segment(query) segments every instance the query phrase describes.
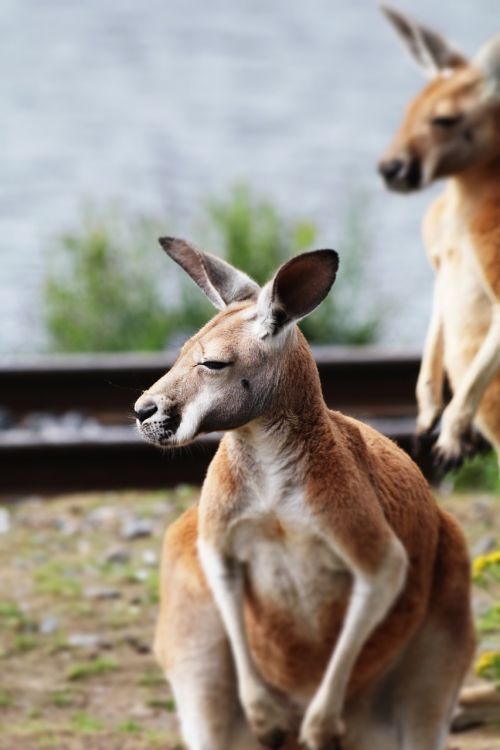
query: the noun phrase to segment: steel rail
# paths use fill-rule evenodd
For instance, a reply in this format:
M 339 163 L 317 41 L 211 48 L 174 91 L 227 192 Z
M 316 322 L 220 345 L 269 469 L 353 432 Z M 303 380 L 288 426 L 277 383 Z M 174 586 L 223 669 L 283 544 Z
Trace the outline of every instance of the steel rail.
M 139 393 L 150 385 L 172 365 L 173 357 L 168 354 L 156 355 L 113 355 L 39 358 L 27 360 L 11 359 L 0 365 L 0 409 L 13 420 L 15 428 L 0 430 L 0 493 L 4 499 L 16 499 L 26 493 L 41 494 L 99 489 L 172 487 L 180 483 L 200 484 L 218 444 L 217 436 L 204 437 L 185 449 L 160 451 L 142 441 L 132 425 L 132 404 Z M 414 353 L 396 353 L 373 348 L 356 349 L 333 347 L 313 348 L 325 398 L 330 406 L 368 421 L 397 442 L 404 450 L 411 451 L 415 410 L 414 390 L 419 366 L 419 357 Z M 35 431 L 26 427 L 33 412 L 60 415 L 68 411 L 76 411 L 97 421 L 82 424 L 80 429 L 42 429 Z M 428 452 L 420 455 L 419 462 L 429 476 L 431 468 Z

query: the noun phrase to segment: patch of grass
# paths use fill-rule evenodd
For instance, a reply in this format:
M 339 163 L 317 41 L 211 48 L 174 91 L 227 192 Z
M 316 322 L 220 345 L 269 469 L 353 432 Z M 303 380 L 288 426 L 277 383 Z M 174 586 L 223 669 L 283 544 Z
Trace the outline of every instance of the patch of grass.
M 66 635 L 62 632 L 56 632 L 52 637 L 49 647 L 49 654 L 56 654 L 61 652 L 70 650 L 67 639 Z
M 15 636 L 13 644 L 13 650 L 18 653 L 22 653 L 34 650 L 38 645 L 38 641 L 34 634 L 30 633 L 20 633 Z
M 13 700 L 12 696 L 8 691 L 4 689 L 0 689 L 0 709 L 4 709 L 8 708 L 13 704 Z
M 70 667 L 67 673 L 67 678 L 71 681 L 85 680 L 93 677 L 114 671 L 119 669 L 118 663 L 114 659 L 103 657 L 87 662 L 76 663 Z
M 119 724 L 118 729 L 121 732 L 125 734 L 137 735 L 141 733 L 142 729 L 139 724 L 137 724 L 133 719 L 129 719 Z
M 500 477 L 498 467 L 498 459 L 493 451 L 486 454 L 479 454 L 470 459 L 466 459 L 460 468 L 456 471 L 450 472 L 446 477 L 445 481 L 450 484 L 452 489 L 457 492 L 478 491 L 491 492 L 496 494 L 500 494 Z
M 43 718 L 43 712 L 40 708 L 36 707 L 33 707 L 28 711 L 27 716 L 30 720 L 39 720 Z
M 52 723 L 42 718 L 40 710 L 36 709 L 29 712 L 23 718 L 22 722 L 9 724 L 9 730 L 12 736 L 18 740 L 19 737 L 34 737 L 38 738 L 44 736 L 54 736 L 54 728 Z M 18 748 L 22 748 L 23 744 L 17 744 L 12 747 Z
M 500 690 L 500 651 L 484 651 L 478 658 L 476 661 L 475 668 L 477 674 L 482 677 L 494 681 Z
M 496 603 L 478 618 L 477 624 L 479 631 L 483 634 L 500 633 L 500 603 Z
M 148 701 L 148 704 L 151 708 L 162 709 L 170 713 L 174 713 L 176 710 L 176 705 L 174 699 L 170 698 L 171 699 L 152 699 Z
M 52 705 L 53 705 L 59 708 L 66 708 L 72 706 L 74 703 L 74 696 L 67 690 L 59 690 L 52 693 L 50 697 Z
M 182 750 L 182 746 L 177 737 L 171 736 L 164 731 L 152 730 L 147 730 L 144 734 L 144 740 L 148 743 L 148 747 L 161 748 L 169 747 L 173 750 Z
M 137 607 L 133 609 L 128 605 L 123 603 L 118 603 L 115 607 L 105 614 L 104 619 L 105 627 L 117 631 L 129 628 L 131 625 L 136 623 L 143 618 L 142 610 Z
M 100 731 L 104 729 L 104 724 L 100 721 L 83 712 L 79 712 L 72 717 L 71 724 L 73 731 L 83 734 L 92 734 Z
M 148 599 L 151 604 L 157 604 L 159 601 L 159 571 L 155 569 L 149 572 L 148 578 L 146 582 Z
M 26 616 L 14 602 L 8 601 L 0 602 L 0 629 L 13 630 L 20 630 L 29 629 L 32 624 Z
M 143 687 L 154 687 L 161 686 L 165 685 L 165 678 L 160 671 L 161 670 L 146 670 L 139 680 L 138 684 Z
M 67 568 L 62 562 L 51 560 L 39 566 L 34 572 L 34 578 L 37 589 L 39 593 L 49 595 L 60 596 L 66 598 L 78 598 L 81 594 L 81 584 L 75 577 L 75 572 Z

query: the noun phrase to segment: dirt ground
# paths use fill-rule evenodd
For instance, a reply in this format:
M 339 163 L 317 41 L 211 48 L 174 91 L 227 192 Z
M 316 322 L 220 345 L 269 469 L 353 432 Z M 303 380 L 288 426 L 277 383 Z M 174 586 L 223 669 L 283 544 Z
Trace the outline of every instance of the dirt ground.
M 0 529 L 0 598 L 0 750 L 146 750 L 179 748 L 174 702 L 150 651 L 157 606 L 158 565 L 163 531 L 176 515 L 196 499 L 196 491 L 181 486 L 174 492 L 140 493 L 100 493 L 59 497 L 46 500 L 28 498 L 7 507 Z M 464 524 L 472 549 L 477 553 L 495 545 L 500 548 L 500 496 L 456 495 L 439 498 Z M 500 750 L 500 716 L 499 725 L 452 736 L 449 747 L 459 750 Z M 484 592 L 476 590 L 473 603 L 479 612 L 483 604 Z M 491 640 L 482 645 L 491 649 Z

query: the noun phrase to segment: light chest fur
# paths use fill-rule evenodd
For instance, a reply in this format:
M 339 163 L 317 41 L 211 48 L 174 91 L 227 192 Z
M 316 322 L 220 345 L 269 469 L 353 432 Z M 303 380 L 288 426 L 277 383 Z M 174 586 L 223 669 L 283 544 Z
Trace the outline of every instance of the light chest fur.
M 319 636 L 325 605 L 331 606 L 336 600 L 344 602 L 349 591 L 351 578 L 340 558 L 304 508 L 300 513 L 294 495 L 284 497 L 273 510 L 245 514 L 230 528 L 230 547 L 233 555 L 245 565 L 247 585 L 252 597 L 280 611 L 293 613 L 294 620 L 312 640 Z
M 431 206 L 426 217 L 424 227 L 424 238 L 429 254 L 437 273 L 436 281 L 444 331 L 444 354 L 446 368 L 453 380 L 459 380 L 463 372 L 475 355 L 491 324 L 493 307 L 485 289 L 469 229 L 467 207 L 462 204 L 453 186 L 448 186 L 444 194 Z
M 241 510 L 228 526 L 226 533 L 226 548 L 229 554 L 245 565 L 247 589 L 263 605 L 267 604 L 280 611 L 292 612 L 294 619 L 313 640 L 320 635 L 320 626 L 325 605 L 330 606 L 337 600 L 344 602 L 350 588 L 351 577 L 335 548 L 331 535 L 326 537 L 317 518 L 306 500 L 297 463 L 288 454 L 280 455 L 272 445 L 263 441 L 248 465 L 247 480 L 241 488 L 240 501 Z

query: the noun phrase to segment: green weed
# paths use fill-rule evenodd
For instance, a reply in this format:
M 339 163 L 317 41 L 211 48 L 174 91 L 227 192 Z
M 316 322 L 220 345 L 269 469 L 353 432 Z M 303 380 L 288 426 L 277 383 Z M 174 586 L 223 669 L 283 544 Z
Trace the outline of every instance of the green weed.
M 101 657 L 94 660 L 87 662 L 76 663 L 70 667 L 67 673 L 67 678 L 71 681 L 85 680 L 103 674 L 118 670 L 119 666 L 115 660 L 110 658 Z
M 76 732 L 84 734 L 92 734 L 100 731 L 104 729 L 104 725 L 101 721 L 94 718 L 83 712 L 79 712 L 72 717 L 71 722 L 72 729 Z

